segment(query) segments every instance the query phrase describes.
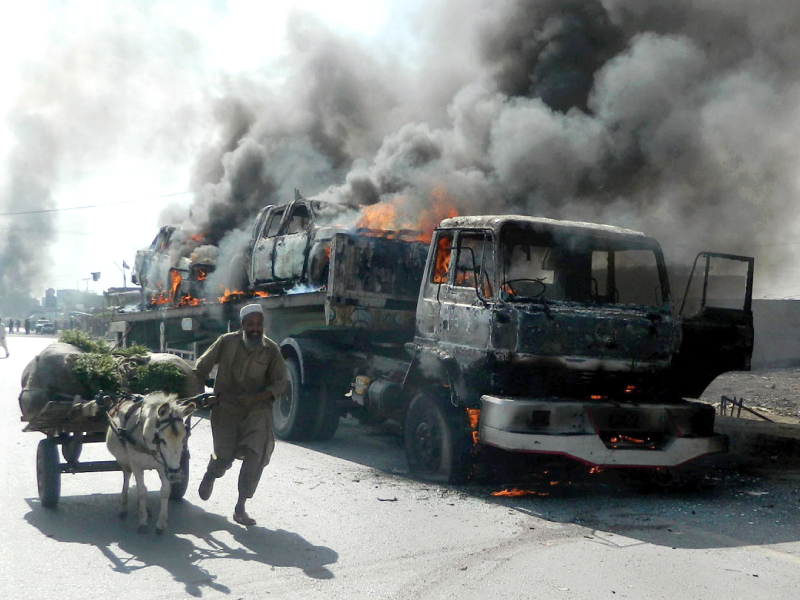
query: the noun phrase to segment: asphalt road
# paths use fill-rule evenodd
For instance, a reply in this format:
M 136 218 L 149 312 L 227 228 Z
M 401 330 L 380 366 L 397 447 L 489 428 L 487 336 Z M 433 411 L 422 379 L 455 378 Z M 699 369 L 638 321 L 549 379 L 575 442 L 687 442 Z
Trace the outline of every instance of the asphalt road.
M 41 433 L 23 432 L 17 400 L 21 370 L 51 339 L 13 334 L 8 340 L 12 357 L 0 360 L 0 400 L 8 409 L 0 424 L 4 448 L 0 460 L 0 493 L 4 513 L 0 521 L 0 579 L 3 598 L 47 599 L 96 598 L 392 598 L 396 599 L 577 598 L 796 598 L 800 566 L 800 478 L 796 470 L 775 464 L 757 472 L 740 470 L 724 457 L 695 466 L 701 485 L 692 488 L 642 489 L 614 473 L 589 474 L 584 468 L 562 463 L 519 463 L 501 473 L 486 469 L 478 474 L 479 483 L 459 488 L 430 485 L 409 478 L 400 440 L 390 428 L 366 428 L 346 420 L 332 442 L 304 446 L 280 442 L 249 509 L 259 524 L 246 530 L 230 520 L 236 494 L 236 468 L 218 483 L 210 501 L 200 501 L 196 490 L 211 448 L 208 422 L 200 419 L 191 436 L 191 486 L 183 501 L 170 503 L 170 520 L 164 536 L 155 535 L 153 516 L 149 532 L 137 534 L 135 509 L 124 522 L 116 517 L 121 478 L 119 472 L 64 475 L 58 508 L 43 509 L 37 496 L 35 456 Z M 150 513 L 157 513 L 158 478 L 151 472 L 148 478 Z M 110 459 L 102 443 L 86 446 L 82 458 Z M 515 486 L 529 493 L 520 497 L 492 497 L 491 492 Z

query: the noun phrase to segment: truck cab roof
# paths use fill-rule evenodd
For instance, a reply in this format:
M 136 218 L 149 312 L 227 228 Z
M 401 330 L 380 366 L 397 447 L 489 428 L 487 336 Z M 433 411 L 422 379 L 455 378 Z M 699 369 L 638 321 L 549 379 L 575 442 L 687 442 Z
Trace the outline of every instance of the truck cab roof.
M 634 240 L 646 246 L 660 247 L 656 239 L 641 232 L 620 227 L 586 222 L 556 220 L 548 218 L 518 215 L 491 215 L 487 216 L 461 216 L 446 219 L 442 221 L 437 229 L 443 230 L 450 229 L 487 229 L 498 232 L 506 226 L 513 226 L 527 228 L 539 231 L 559 231 L 566 235 L 588 236 Z

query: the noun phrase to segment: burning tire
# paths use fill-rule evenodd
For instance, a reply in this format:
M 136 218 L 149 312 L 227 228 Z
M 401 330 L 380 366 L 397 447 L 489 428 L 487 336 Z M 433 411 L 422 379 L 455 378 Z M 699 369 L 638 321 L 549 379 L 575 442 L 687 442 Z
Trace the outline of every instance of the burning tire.
M 472 446 L 465 415 L 461 415 L 444 401 L 420 391 L 412 400 L 405 419 L 405 449 L 410 468 L 413 473 L 425 480 L 439 483 L 462 484 L 468 479 L 472 462 Z
M 290 441 L 308 440 L 312 435 L 315 418 L 314 403 L 314 397 L 309 388 L 304 388 L 301 382 L 300 367 L 297 360 L 293 358 L 287 358 L 286 365 L 289 377 L 289 386 L 285 393 L 274 402 L 273 409 L 273 422 L 275 435 L 280 439 Z
M 47 438 L 40 441 L 37 448 L 37 484 L 39 497 L 42 505 L 47 508 L 52 508 L 57 505 L 60 495 L 61 474 L 59 456 L 56 440 L 52 438 Z

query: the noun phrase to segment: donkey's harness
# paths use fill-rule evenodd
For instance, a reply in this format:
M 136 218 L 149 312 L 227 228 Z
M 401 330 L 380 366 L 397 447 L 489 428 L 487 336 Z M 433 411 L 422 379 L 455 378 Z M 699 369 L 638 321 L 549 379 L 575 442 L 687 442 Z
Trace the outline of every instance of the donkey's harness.
M 160 435 L 169 427 L 176 436 L 178 432 L 176 424 L 184 421 L 179 417 L 174 416 L 171 410 L 165 418 L 156 418 L 155 431 L 152 441 L 156 449 L 149 447 L 144 438 L 142 413 L 143 407 L 142 396 L 132 396 L 113 405 L 107 412 L 109 425 L 123 446 L 130 446 L 139 452 L 151 456 L 164 468 L 167 473 L 179 473 L 181 468 L 169 468 L 163 455 L 162 446 L 166 445 L 166 440 Z M 115 419 L 125 402 L 131 403 L 120 420 L 122 427 L 118 426 Z M 186 434 L 187 440 L 190 431 L 187 426 Z M 135 435 L 138 429 L 142 429 L 141 434 Z

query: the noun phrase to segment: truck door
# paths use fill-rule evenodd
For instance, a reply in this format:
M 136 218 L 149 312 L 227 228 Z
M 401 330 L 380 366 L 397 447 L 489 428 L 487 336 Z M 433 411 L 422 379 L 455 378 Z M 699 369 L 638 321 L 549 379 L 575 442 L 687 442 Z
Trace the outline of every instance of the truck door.
M 280 206 L 272 209 L 256 242 L 253 250 L 252 261 L 252 269 L 253 277 L 250 283 L 254 285 L 272 282 L 274 280 L 273 269 L 273 258 L 276 240 L 286 208 L 285 206 Z
M 752 296 L 754 259 L 750 257 L 708 252 L 701 252 L 696 258 L 690 274 L 680 311 L 682 326 L 682 342 L 674 362 L 675 382 L 682 397 L 698 398 L 715 378 L 725 372 L 736 370 L 749 370 L 754 338 L 752 307 Z
M 255 247 L 261 235 L 265 222 L 269 216 L 273 206 L 266 206 L 260 210 L 254 222 L 253 228 L 251 232 L 251 239 L 246 250 L 246 264 L 248 280 L 251 285 L 255 284 L 256 280 L 253 257 Z
M 491 233 L 479 231 L 459 231 L 455 239 L 450 268 L 451 274 L 446 285 L 442 285 L 441 296 L 439 344 L 449 356 L 455 359 L 463 376 L 464 389 L 459 390 L 460 397 L 465 398 L 470 390 L 478 390 L 487 388 L 490 369 L 488 352 L 492 313 L 488 306 L 492 293 L 490 283 L 493 279 L 494 258 Z
M 451 231 L 437 231 L 434 235 L 429 252 L 425 276 L 422 283 L 420 296 L 417 308 L 416 329 L 416 336 L 422 339 L 436 341 L 441 333 L 441 320 L 440 316 L 441 304 L 441 297 L 449 277 L 449 271 L 454 235 Z
M 304 271 L 311 220 L 311 213 L 309 208 L 305 203 L 295 202 L 290 208 L 287 222 L 284 228 L 284 232 L 276 238 L 273 271 L 275 280 L 287 280 L 296 282 L 300 281 Z
M 443 342 L 451 344 L 469 353 L 476 349 L 485 350 L 488 344 L 490 313 L 486 308 L 486 299 L 492 296 L 490 288 L 492 276 L 488 271 L 492 269 L 494 263 L 491 233 L 471 231 L 460 231 L 457 236 L 454 251 L 451 279 L 441 295 L 442 302 L 441 315 L 442 320 L 440 338 Z

